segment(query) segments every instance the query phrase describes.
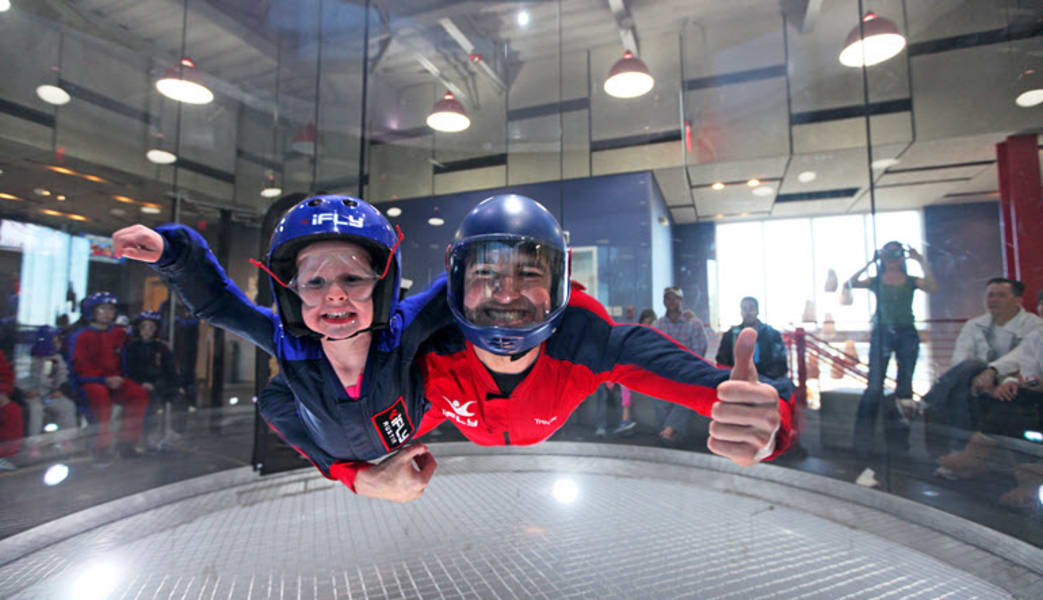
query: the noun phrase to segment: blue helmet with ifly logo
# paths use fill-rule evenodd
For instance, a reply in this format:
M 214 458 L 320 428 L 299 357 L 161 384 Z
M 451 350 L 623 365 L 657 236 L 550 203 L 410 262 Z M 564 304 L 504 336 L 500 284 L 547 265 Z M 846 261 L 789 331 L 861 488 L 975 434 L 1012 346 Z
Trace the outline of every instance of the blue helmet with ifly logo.
M 469 212 L 455 233 L 454 241 L 447 250 L 446 264 L 448 275 L 447 299 L 454 318 L 468 340 L 476 346 L 497 354 L 516 355 L 535 347 L 552 335 L 562 319 L 569 300 L 569 251 L 565 235 L 556 219 L 543 205 L 525 196 L 507 194 L 487 198 Z
M 81 314 L 88 319 L 93 319 L 94 313 L 94 309 L 98 306 L 107 304 L 115 306 L 119 303 L 116 296 L 106 291 L 91 293 L 83 299 L 80 304 L 81 310 Z
M 299 337 L 323 338 L 321 334 L 314 332 L 305 325 L 302 314 L 302 303 L 300 297 L 288 288 L 286 283 L 292 280 L 297 269 L 296 256 L 307 245 L 322 241 L 342 241 L 359 245 L 368 251 L 373 268 L 380 276 L 372 291 L 373 322 L 369 329 L 378 330 L 387 326 L 397 304 L 401 274 L 400 254 L 397 250 L 401 237 L 377 209 L 360 199 L 345 195 L 317 195 L 303 200 L 287 211 L 276 226 L 271 238 L 265 268 L 270 276 L 270 282 L 280 318 L 287 333 Z
M 157 330 L 162 330 L 164 321 L 162 314 L 157 311 L 141 311 L 134 319 L 132 323 L 137 328 L 142 321 L 153 321 L 157 327 Z

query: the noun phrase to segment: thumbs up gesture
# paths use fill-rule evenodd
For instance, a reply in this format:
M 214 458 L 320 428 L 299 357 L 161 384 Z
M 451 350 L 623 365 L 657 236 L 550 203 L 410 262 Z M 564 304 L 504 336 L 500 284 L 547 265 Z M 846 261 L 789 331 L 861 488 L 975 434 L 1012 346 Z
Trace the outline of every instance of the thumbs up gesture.
M 711 409 L 710 439 L 707 446 L 711 452 L 729 458 L 741 466 L 750 466 L 769 456 L 774 450 L 776 433 L 780 425 L 778 392 L 772 386 L 759 382 L 753 358 L 757 340 L 757 331 L 747 327 L 739 335 L 735 343 L 734 355 L 735 363 L 729 381 L 721 383 L 717 388 L 718 400 Z

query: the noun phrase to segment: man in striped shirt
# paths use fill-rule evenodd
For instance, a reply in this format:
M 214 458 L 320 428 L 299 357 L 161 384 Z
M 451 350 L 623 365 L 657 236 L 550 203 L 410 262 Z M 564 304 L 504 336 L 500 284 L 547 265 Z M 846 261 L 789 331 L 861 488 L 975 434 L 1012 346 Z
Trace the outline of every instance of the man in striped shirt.
M 665 315 L 653 323 L 654 327 L 701 357 L 706 353 L 708 342 L 704 327 L 698 318 L 685 319 L 682 311 L 683 293 L 681 287 L 668 287 L 664 289 L 663 302 L 667 310 Z M 659 438 L 669 445 L 678 445 L 686 435 L 692 411 L 680 405 L 660 401 L 656 406 L 657 420 L 661 428 Z

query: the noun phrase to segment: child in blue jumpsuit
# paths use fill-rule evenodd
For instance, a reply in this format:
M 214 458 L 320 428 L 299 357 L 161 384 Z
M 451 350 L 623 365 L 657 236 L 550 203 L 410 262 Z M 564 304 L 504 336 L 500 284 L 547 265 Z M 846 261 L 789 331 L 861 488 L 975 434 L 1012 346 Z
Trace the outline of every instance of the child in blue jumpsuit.
M 398 247 L 401 237 L 378 211 L 363 201 L 346 196 L 327 195 L 307 198 L 286 212 L 273 233 L 265 263 L 254 262 L 269 274 L 276 302 L 276 312 L 256 305 L 229 279 L 198 232 L 176 223 L 153 230 L 136 224 L 112 235 L 117 256 L 150 262 L 196 316 L 247 339 L 278 360 L 280 371 L 270 385 L 287 393 L 263 396 L 259 401 L 260 414 L 275 431 L 309 459 L 327 478 L 340 480 L 354 492 L 356 476 L 368 468 L 368 462 L 403 447 L 411 439 L 427 407 L 418 370 L 409 368 L 421 341 L 451 318 L 444 311 L 420 310 L 427 303 L 423 294 L 400 304 L 397 299 L 402 272 Z M 424 471 L 434 472 L 434 460 L 421 448 L 407 454 Z

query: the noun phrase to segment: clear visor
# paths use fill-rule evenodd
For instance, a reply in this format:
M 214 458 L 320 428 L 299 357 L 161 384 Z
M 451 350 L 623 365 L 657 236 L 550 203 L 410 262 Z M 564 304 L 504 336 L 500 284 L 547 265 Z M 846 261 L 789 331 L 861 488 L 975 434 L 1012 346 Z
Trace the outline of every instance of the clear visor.
M 296 274 L 286 286 L 301 299 L 305 306 L 319 306 L 328 298 L 332 301 L 345 298 L 358 302 L 370 300 L 376 285 L 381 276 L 372 268 L 370 258 L 366 252 L 322 251 L 304 254 L 298 260 Z
M 560 250 L 529 242 L 482 241 L 457 249 L 452 258 L 451 270 L 458 311 L 473 325 L 479 327 L 501 327 L 513 329 L 527 329 L 543 323 L 562 302 L 562 254 Z

